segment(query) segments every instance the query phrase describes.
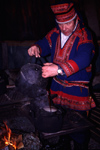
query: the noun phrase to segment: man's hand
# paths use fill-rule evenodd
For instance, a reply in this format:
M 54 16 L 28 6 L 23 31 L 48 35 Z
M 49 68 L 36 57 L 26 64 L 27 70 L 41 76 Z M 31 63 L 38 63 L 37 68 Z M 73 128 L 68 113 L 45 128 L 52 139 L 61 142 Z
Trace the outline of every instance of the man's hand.
M 57 70 L 58 70 L 58 66 L 56 64 L 50 63 L 44 63 L 44 66 L 42 68 L 42 76 L 43 78 L 52 77 L 58 75 Z
M 35 55 L 35 57 L 40 57 L 40 52 L 38 47 L 37 46 L 33 46 L 28 49 L 28 54 L 31 56 Z

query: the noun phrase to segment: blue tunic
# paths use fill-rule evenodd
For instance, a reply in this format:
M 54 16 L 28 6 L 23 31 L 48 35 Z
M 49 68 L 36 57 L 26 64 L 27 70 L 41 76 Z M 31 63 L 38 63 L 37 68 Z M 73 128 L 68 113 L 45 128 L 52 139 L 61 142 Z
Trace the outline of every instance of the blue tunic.
M 53 78 L 51 86 L 51 94 L 57 94 L 58 96 L 52 100 L 56 104 L 65 105 L 70 108 L 76 110 L 88 110 L 96 106 L 92 98 L 89 97 L 89 88 L 87 85 L 89 82 L 91 78 L 91 73 L 92 65 L 91 65 L 95 50 L 91 34 L 88 29 L 79 23 L 78 24 L 76 30 L 71 34 L 69 38 L 66 42 L 62 49 L 61 47 L 61 43 L 60 30 L 57 28 L 52 29 L 43 39 L 35 43 L 35 44 L 39 46 L 41 52 L 41 56 L 45 56 L 49 54 L 51 54 L 51 62 L 52 62 L 58 65 L 62 68 L 65 73 L 65 75 L 57 75 L 57 76 Z

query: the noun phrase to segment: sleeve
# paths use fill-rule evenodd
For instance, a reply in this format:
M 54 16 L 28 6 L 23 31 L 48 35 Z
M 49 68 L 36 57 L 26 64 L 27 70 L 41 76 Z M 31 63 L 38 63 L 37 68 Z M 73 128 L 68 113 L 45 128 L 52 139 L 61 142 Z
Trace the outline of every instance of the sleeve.
M 51 53 L 51 49 L 48 41 L 45 36 L 44 38 L 36 42 L 35 45 L 37 45 L 39 47 L 41 56 L 43 57 L 50 54 Z
M 52 45 L 52 41 L 51 38 L 52 40 L 54 36 L 59 34 L 59 30 L 57 28 L 53 28 L 52 30 L 48 32 L 48 33 L 43 39 L 36 42 L 36 43 L 34 44 L 38 46 L 40 50 L 41 56 L 43 56 L 43 57 L 48 55 L 51 54 Z
M 82 44 L 78 47 L 78 51 L 77 51 L 75 56 L 74 58 L 69 60 L 64 63 L 63 63 L 60 65 L 64 71 L 66 73 L 67 77 L 79 71 L 80 70 L 87 68 L 91 63 L 94 53 L 95 48 L 93 44 L 91 43 L 84 43 L 86 44 Z

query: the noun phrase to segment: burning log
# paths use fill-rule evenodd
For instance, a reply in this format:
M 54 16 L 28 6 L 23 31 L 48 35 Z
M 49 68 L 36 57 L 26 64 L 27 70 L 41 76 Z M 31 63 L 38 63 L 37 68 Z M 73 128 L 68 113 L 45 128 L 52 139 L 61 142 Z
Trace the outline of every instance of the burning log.
M 8 146 L 9 148 L 9 150 L 13 150 L 20 149 L 24 147 L 24 144 L 22 142 L 22 135 L 18 135 L 14 133 L 12 133 L 10 128 L 8 127 L 6 123 L 4 123 L 5 127 L 6 128 L 2 127 L 1 127 L 3 131 L 4 131 L 6 132 L 2 132 L 1 136 L 0 145 L 0 149 L 2 149 Z M 4 133 L 6 134 L 3 134 Z

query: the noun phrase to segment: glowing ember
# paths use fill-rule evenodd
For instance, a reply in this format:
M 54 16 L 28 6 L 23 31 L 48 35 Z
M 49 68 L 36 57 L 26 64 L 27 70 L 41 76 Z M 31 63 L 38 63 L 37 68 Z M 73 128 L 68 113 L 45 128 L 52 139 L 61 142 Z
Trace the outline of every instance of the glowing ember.
M 7 136 L 8 137 L 4 136 L 4 141 L 6 146 L 10 145 L 16 150 L 16 142 L 11 140 L 11 129 L 9 128 L 8 127 L 6 123 L 4 123 L 7 131 Z
M 11 132 L 11 130 L 7 125 L 4 121 L 4 123 L 5 127 L 1 127 L 2 131 L 1 129 L 0 136 L 1 140 L 0 141 L 0 149 L 2 149 L 6 146 L 12 147 L 14 150 L 23 148 L 24 146 L 23 142 L 22 141 L 22 135 L 19 135 Z

